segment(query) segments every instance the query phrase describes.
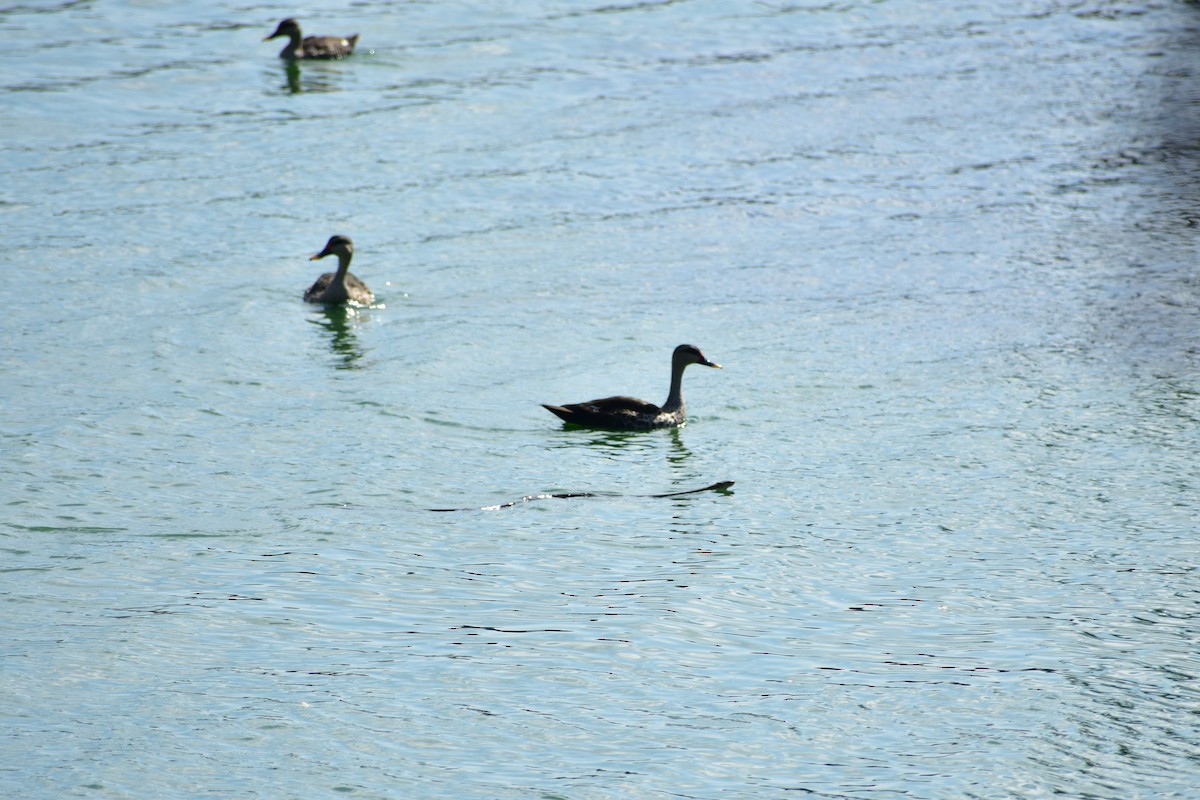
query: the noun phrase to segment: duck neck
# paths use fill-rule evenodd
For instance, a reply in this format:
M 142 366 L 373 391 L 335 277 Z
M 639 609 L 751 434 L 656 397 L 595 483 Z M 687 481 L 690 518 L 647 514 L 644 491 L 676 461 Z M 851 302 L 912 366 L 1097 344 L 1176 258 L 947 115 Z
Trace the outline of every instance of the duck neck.
M 290 42 L 282 49 L 281 56 L 285 58 L 295 58 L 300 52 L 302 48 L 302 36 L 299 30 L 293 30 L 287 34 Z
M 338 253 L 338 267 L 333 279 L 325 293 L 326 302 L 340 303 L 347 301 L 349 294 L 346 280 L 351 259 L 350 254 Z
M 677 362 L 673 362 L 670 389 L 668 397 L 662 408 L 663 412 L 672 413 L 681 412 L 684 408 L 684 403 L 682 395 L 682 377 L 686 364 Z
M 350 263 L 352 258 L 351 253 L 337 252 L 338 266 L 335 277 L 335 283 L 344 286 Z

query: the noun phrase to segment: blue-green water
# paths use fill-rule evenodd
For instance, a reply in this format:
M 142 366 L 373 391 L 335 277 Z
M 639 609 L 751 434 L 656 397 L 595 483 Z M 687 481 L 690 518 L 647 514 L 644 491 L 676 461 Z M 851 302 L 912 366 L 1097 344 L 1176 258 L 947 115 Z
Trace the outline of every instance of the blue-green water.
M 28 798 L 439 798 L 794 797 L 881 798 L 1192 797 L 1200 777 L 1200 433 L 1200 277 L 1197 268 L 1200 6 L 1183 2 L 678 2 L 347 3 L 309 7 L 85 1 L 0 8 L 0 217 L 5 229 L 0 357 L 0 796 Z M 693 342 L 726 369 L 687 372 L 688 427 L 633 436 L 566 430 L 538 405 L 625 393 L 662 401 L 672 347 Z M 327 263 L 306 260 L 335 232 L 356 240 L 354 270 L 379 296 L 375 308 L 326 312 L 299 299 Z M 311 33 L 363 34 L 352 59 L 286 70 L 262 37 L 291 14 Z M 658 498 L 726 479 L 733 490 Z M 595 492 L 486 509 L 527 495 Z

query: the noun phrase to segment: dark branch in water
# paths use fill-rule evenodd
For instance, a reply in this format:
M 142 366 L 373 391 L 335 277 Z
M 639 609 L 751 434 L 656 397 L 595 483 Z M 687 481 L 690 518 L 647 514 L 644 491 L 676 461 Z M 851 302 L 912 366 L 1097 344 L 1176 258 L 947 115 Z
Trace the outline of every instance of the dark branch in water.
M 529 495 L 516 500 L 500 504 L 478 508 L 441 508 L 429 509 L 429 511 L 440 512 L 484 510 L 498 510 L 515 506 L 519 504 L 535 500 L 557 498 L 561 499 L 583 497 L 620 496 L 613 494 L 604 494 L 589 492 L 565 492 L 560 493 Z M 711 491 L 730 495 L 729 489 L 735 481 L 720 481 L 702 488 L 658 494 L 642 495 L 633 495 L 642 497 L 665 498 L 675 497 Z

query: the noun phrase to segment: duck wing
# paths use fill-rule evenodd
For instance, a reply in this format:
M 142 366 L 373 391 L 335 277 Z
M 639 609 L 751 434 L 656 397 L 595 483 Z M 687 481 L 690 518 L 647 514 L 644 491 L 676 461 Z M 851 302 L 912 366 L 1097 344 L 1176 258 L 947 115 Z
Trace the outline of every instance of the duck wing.
M 318 58 L 335 59 L 351 54 L 360 35 L 358 33 L 348 37 L 334 36 L 311 36 L 303 38 L 302 47 L 305 58 Z
M 580 403 L 559 406 L 543 404 L 545 408 L 568 423 L 589 427 L 614 428 L 632 428 L 645 427 L 647 419 L 654 419 L 662 410 L 656 405 L 640 399 L 624 396 L 614 396 Z
M 351 273 L 348 273 L 346 277 L 346 285 L 349 298 L 357 302 L 368 305 L 374 302 L 374 295 L 364 282 Z
M 328 289 L 332 283 L 335 277 L 335 273 L 329 272 L 321 275 L 304 293 L 304 300 L 311 302 L 320 302 L 320 299 Z

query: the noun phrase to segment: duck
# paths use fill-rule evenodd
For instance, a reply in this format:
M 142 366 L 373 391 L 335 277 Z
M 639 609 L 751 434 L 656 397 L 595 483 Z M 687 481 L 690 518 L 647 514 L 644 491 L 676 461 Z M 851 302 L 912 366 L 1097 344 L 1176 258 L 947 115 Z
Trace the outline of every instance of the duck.
M 330 255 L 336 255 L 338 259 L 338 268 L 336 272 L 323 273 L 304 293 L 304 301 L 333 305 L 351 301 L 367 306 L 374 302 L 374 296 L 368 287 L 357 277 L 348 271 L 353 253 L 353 242 L 348 236 L 335 235 L 330 238 L 322 251 L 311 256 L 309 260 L 317 260 Z
M 640 399 L 624 396 L 614 396 L 575 404 L 559 405 L 541 404 L 549 411 L 567 423 L 582 427 L 612 430 L 644 430 L 679 427 L 686 423 L 686 413 L 681 387 L 683 372 L 688 365 L 697 364 L 712 368 L 722 368 L 719 364 L 709 361 L 696 345 L 680 344 L 673 352 L 669 396 L 661 407 Z
M 303 37 L 298 22 L 291 17 L 281 21 L 274 32 L 268 36 L 264 37 L 263 42 L 282 36 L 288 37 L 289 41 L 279 54 L 281 58 L 290 60 L 301 59 L 339 59 L 351 54 L 359 37 L 357 33 L 347 37 L 337 36 L 315 36 Z

